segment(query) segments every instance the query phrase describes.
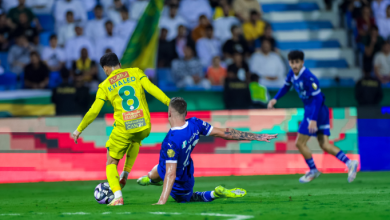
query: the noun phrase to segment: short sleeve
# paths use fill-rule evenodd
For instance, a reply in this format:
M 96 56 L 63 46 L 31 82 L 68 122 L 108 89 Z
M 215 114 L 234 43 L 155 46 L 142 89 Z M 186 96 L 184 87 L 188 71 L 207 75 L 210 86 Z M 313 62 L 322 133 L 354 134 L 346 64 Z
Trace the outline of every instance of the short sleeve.
M 101 99 L 99 100 L 106 101 L 107 99 L 107 97 L 103 89 L 99 87 L 99 88 L 96 95 L 96 99 Z
M 373 61 L 374 65 L 375 66 L 379 66 L 380 64 L 380 55 L 382 54 L 378 53 L 374 56 L 374 63 Z
M 305 79 L 305 84 L 306 90 L 309 96 L 315 96 L 319 94 L 320 94 L 321 91 L 319 87 L 319 82 L 317 78 L 313 75 L 311 75 Z
M 164 141 L 163 144 L 162 149 L 164 156 L 166 164 L 167 163 L 177 163 L 178 158 L 180 151 L 179 153 L 179 149 L 176 144 L 172 141 Z
M 213 130 L 213 126 L 212 126 L 208 123 L 197 118 L 193 118 L 195 121 L 199 129 L 201 135 L 206 136 L 208 136 L 211 132 Z
M 292 70 L 290 70 L 287 75 L 285 82 L 286 87 L 287 86 L 291 86 L 292 84 L 292 80 L 293 74 Z

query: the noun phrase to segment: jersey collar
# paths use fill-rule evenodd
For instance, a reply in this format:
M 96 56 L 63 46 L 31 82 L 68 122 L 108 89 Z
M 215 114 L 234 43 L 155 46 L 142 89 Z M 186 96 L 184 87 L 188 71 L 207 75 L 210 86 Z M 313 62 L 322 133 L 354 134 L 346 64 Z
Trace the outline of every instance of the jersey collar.
M 305 70 L 307 68 L 303 66 L 298 75 L 297 77 L 294 73 L 293 77 L 294 75 L 294 80 L 300 79 L 299 78 Z
M 187 127 L 188 126 L 188 122 L 186 120 L 186 122 L 183 126 L 179 127 L 172 127 L 171 130 L 181 130 Z

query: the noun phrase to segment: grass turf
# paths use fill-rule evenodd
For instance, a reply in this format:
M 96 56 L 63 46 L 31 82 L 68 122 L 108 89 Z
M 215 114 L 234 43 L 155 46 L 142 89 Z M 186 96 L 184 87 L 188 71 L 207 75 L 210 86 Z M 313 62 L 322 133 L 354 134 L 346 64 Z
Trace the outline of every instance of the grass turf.
M 248 192 L 247 197 L 235 199 L 219 199 L 209 203 L 197 203 L 177 204 L 171 197 L 165 206 L 152 206 L 159 198 L 162 188 L 155 186 L 144 187 L 137 185 L 135 180 L 129 180 L 128 185 L 123 189 L 125 205 L 121 207 L 109 207 L 101 205 L 94 201 L 93 192 L 95 187 L 100 181 L 74 182 L 5 184 L 0 185 L 0 219 L 105 219 L 109 218 L 120 219 L 236 219 L 315 219 L 352 219 L 356 220 L 365 219 L 390 219 L 390 172 L 381 172 L 369 173 L 358 173 L 357 179 L 351 184 L 347 183 L 347 174 L 324 174 L 310 184 L 299 184 L 298 179 L 301 175 L 218 177 L 196 178 L 195 191 L 201 191 L 212 190 L 215 186 L 223 185 L 229 188 L 238 187 L 245 188 Z M 224 214 L 230 216 L 222 216 L 218 214 Z

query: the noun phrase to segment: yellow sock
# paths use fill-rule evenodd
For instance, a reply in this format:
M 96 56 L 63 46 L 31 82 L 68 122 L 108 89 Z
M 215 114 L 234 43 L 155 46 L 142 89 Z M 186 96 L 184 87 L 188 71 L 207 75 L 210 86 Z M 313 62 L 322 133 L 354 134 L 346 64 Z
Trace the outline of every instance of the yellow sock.
M 126 158 L 124 166 L 124 171 L 129 173 L 131 170 L 134 164 L 139 152 L 140 144 L 139 142 L 132 142 L 130 147 L 129 148 L 126 153 Z
M 106 166 L 106 173 L 107 179 L 111 189 L 115 194 L 116 191 L 120 191 L 121 189 L 119 181 L 119 175 L 117 171 L 117 165 L 113 164 L 110 164 Z

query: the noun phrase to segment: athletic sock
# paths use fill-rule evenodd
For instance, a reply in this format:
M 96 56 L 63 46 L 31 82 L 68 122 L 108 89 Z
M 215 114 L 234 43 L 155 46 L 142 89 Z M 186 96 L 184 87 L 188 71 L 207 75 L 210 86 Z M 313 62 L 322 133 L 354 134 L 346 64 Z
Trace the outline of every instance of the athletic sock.
M 193 195 L 194 202 L 195 201 L 210 202 L 214 200 L 213 195 L 212 196 L 213 192 L 214 191 L 207 191 L 203 192 L 194 192 L 195 195 Z
M 219 198 L 219 196 L 214 192 L 216 191 L 212 191 L 211 196 L 213 199 Z
M 121 189 L 119 181 L 119 175 L 117 171 L 117 165 L 113 164 L 110 164 L 106 166 L 106 173 L 107 179 L 111 189 L 114 193 L 116 195 L 118 195 L 114 192 L 121 191 Z M 117 198 L 116 196 L 114 197 Z M 120 193 L 121 195 L 121 192 Z
M 338 152 L 336 156 L 337 158 L 338 159 L 344 163 L 348 166 L 349 162 L 350 164 L 350 159 L 346 156 L 344 152 L 340 150 L 339 153 Z
M 305 159 L 306 162 L 310 169 L 310 171 L 317 171 L 317 169 L 314 162 L 313 158 L 309 158 L 311 159 Z
M 119 198 L 122 197 L 122 193 L 121 190 L 119 190 L 114 193 L 115 198 Z
M 129 173 L 130 172 L 124 171 L 123 171 L 120 176 L 120 179 L 125 178 L 127 180 Z

